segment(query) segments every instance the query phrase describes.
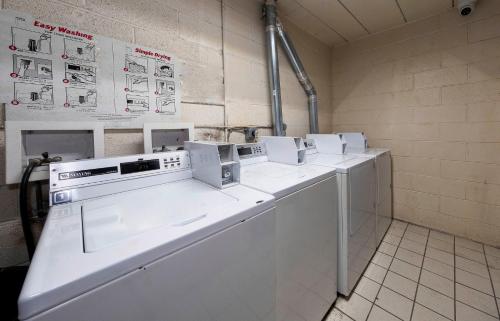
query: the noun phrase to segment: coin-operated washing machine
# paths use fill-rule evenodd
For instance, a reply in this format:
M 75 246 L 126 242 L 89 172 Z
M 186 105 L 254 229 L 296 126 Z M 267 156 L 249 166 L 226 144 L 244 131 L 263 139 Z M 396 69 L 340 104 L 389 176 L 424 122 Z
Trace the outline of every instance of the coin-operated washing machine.
M 344 154 L 345 148 L 345 142 L 337 135 L 308 135 L 305 144 L 307 149 L 306 158 L 307 163 L 336 169 L 337 176 L 339 205 L 338 254 L 338 291 L 345 296 L 349 295 L 364 272 L 376 250 L 376 172 L 374 159 Z
M 370 157 L 375 159 L 377 179 L 377 203 L 376 214 L 377 236 L 377 246 L 380 244 L 392 221 L 392 163 L 390 150 L 385 148 L 368 148 L 368 143 L 365 135 L 361 132 L 352 132 L 350 133 L 338 133 L 346 143 L 346 152 L 351 155 Z
M 206 165 L 218 170 L 214 176 L 221 180 L 221 162 L 219 150 L 233 147 L 226 145 L 202 146 L 191 159 L 188 151 L 180 151 L 50 164 L 50 195 L 51 209 L 18 301 L 20 320 L 66 321 L 70 320 L 93 321 L 119 320 L 123 321 L 152 320 L 182 321 L 209 320 L 275 320 L 275 202 L 271 195 L 237 184 L 236 180 L 227 184 L 200 181 L 193 173 Z
M 237 145 L 241 168 L 240 183 L 276 196 L 277 296 L 278 309 L 277 320 L 298 320 L 321 321 L 336 299 L 337 277 L 337 237 L 334 232 L 337 228 L 337 200 L 336 193 L 332 195 L 332 191 L 336 189 L 337 184 L 334 169 L 304 164 L 305 149 L 301 138 L 288 137 L 270 138 L 264 137 L 261 143 Z

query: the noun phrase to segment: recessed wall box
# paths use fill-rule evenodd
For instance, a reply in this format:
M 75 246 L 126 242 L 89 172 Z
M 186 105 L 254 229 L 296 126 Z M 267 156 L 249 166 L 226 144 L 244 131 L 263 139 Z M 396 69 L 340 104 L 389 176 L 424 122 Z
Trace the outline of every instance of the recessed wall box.
M 59 122 L 15 121 L 5 121 L 6 184 L 20 183 L 24 170 L 28 164 L 30 159 L 38 158 L 42 158 L 42 153 L 47 152 L 49 157 L 60 156 L 63 162 L 82 159 L 99 158 L 104 157 L 104 129 L 103 124 L 91 122 Z M 31 181 L 49 179 L 48 166 L 46 165 L 35 168 L 30 178 Z
M 305 163 L 306 150 L 303 139 L 299 137 L 271 136 L 264 136 L 260 139 L 266 146 L 269 161 L 277 162 L 286 164 L 297 165 L 301 165 Z
M 144 123 L 143 131 L 144 139 L 144 150 L 146 154 L 161 152 L 180 150 L 183 149 L 184 142 L 194 140 L 194 127 L 193 123 Z
M 218 188 L 225 188 L 233 185 L 239 183 L 240 179 L 240 164 L 238 155 L 235 144 L 209 142 L 186 142 L 185 145 L 190 154 L 193 177 Z

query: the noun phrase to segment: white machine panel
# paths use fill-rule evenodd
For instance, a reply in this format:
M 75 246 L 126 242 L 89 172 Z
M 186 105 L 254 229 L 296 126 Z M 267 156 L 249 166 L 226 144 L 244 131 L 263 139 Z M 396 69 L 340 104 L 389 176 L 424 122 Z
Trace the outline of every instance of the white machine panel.
M 313 139 L 315 143 L 316 148 L 319 153 L 328 154 L 344 154 L 346 150 L 346 143 L 341 136 L 332 134 L 306 134 L 307 139 Z
M 293 165 L 274 162 L 269 159 L 272 153 L 278 159 L 283 159 L 283 155 L 277 155 L 282 151 L 297 161 L 297 146 L 294 139 L 276 139 L 277 144 L 266 144 L 262 143 L 237 145 L 241 166 L 241 184 L 272 194 L 277 198 L 276 215 L 277 276 L 278 320 L 298 320 L 321 321 L 336 298 L 337 280 L 337 211 L 338 207 L 337 192 L 337 184 L 334 170 L 326 167 L 310 165 Z M 286 143 L 291 152 L 283 150 Z M 302 141 L 301 150 L 303 151 L 305 145 Z M 271 151 L 276 145 L 279 150 Z
M 181 250 L 139 267 L 105 285 L 96 288 L 34 317 L 20 320 L 39 321 L 57 321 L 80 320 L 84 321 L 105 320 L 135 321 L 144 320 L 178 321 L 225 320 L 231 321 L 244 320 L 263 320 L 276 321 L 275 273 L 275 232 L 276 226 L 274 210 L 271 210 L 191 245 Z
M 144 152 L 148 154 L 160 152 L 173 151 L 183 149 L 184 142 L 194 140 L 194 127 L 193 123 L 169 123 L 164 122 L 160 123 L 144 123 L 143 129 L 144 141 Z
M 361 152 L 365 151 L 368 147 L 368 144 L 366 136 L 361 132 L 344 132 L 340 133 L 336 133 L 336 135 L 339 135 L 346 143 L 346 152 L 355 152 L 353 151 Z
M 368 148 L 367 137 L 361 132 L 352 132 L 348 133 L 338 133 L 346 143 L 346 150 L 349 155 L 372 158 L 375 159 L 377 178 L 376 176 L 377 186 L 377 208 L 376 212 L 377 238 L 377 244 L 378 246 L 381 242 L 392 221 L 392 162 L 390 152 L 390 150 L 385 148 Z
M 92 122 L 47 122 L 25 121 L 5 121 L 6 159 L 6 183 L 11 184 L 20 182 L 24 170 L 32 158 L 41 158 L 42 152 L 48 152 L 50 157 L 61 156 L 63 161 L 69 161 L 81 159 L 98 158 L 104 157 L 104 129 L 103 124 Z M 49 179 L 48 165 L 35 168 L 30 179 L 31 181 Z
M 38 320 L 65 321 L 76 317 L 80 320 L 154 320 L 177 321 L 212 320 L 235 320 L 241 316 L 248 320 L 274 320 L 276 298 L 275 279 L 275 220 L 274 199 L 271 195 L 237 184 L 222 191 L 192 177 L 192 172 L 187 151 L 171 152 L 51 164 L 50 198 L 56 203 L 51 208 L 18 301 L 19 320 Z
M 376 157 L 377 185 L 377 244 L 380 245 L 392 221 L 392 162 L 390 152 L 386 152 Z
M 238 183 L 240 179 L 240 165 L 235 145 L 226 143 L 204 142 L 186 142 L 185 147 L 189 152 L 191 159 L 193 173 L 193 177 L 201 180 L 217 188 L 226 188 Z
M 185 178 L 187 174 L 191 177 L 191 172 L 184 171 L 190 168 L 190 159 L 188 153 L 184 151 L 175 152 L 126 156 L 118 158 L 97 159 L 93 160 L 58 163 L 50 164 L 50 203 L 53 205 L 77 201 L 115 193 L 119 188 L 119 192 L 130 187 L 125 186 L 118 187 L 116 183 L 138 177 L 149 177 L 151 178 L 142 180 L 140 184 L 150 184 L 150 180 L 161 178 L 161 174 L 175 173 L 180 178 Z M 103 182 L 110 184 L 102 187 Z
M 325 134 L 323 135 L 308 135 L 308 139 L 313 137 L 319 153 L 315 151 L 313 142 L 308 144 L 307 163 L 317 165 L 335 168 L 337 176 L 339 199 L 338 260 L 339 264 L 338 273 L 338 291 L 344 295 L 349 295 L 365 270 L 376 250 L 376 199 L 377 195 L 375 158 L 361 157 L 349 154 L 342 154 L 339 147 L 345 144 L 338 135 Z
M 261 136 L 261 141 L 266 145 L 266 149 L 269 161 L 277 162 L 285 164 L 296 165 L 301 165 L 305 163 L 306 150 L 304 146 L 303 139 L 299 137 L 270 136 L 269 136 Z

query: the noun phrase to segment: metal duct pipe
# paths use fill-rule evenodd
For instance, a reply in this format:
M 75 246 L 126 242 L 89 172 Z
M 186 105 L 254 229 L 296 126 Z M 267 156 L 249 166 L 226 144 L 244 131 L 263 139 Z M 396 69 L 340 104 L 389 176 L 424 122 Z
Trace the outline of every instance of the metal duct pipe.
M 286 136 L 286 126 L 283 122 L 280 82 L 279 65 L 276 36 L 277 29 L 276 25 L 277 23 L 276 4 L 276 0 L 266 0 L 264 5 L 265 25 L 268 61 L 268 73 L 271 95 L 272 111 L 272 115 L 274 127 L 274 136 Z
M 295 49 L 291 40 L 285 31 L 282 24 L 276 18 L 277 22 L 276 25 L 283 49 L 296 75 L 308 98 L 309 115 L 310 133 L 315 134 L 319 133 L 318 114 L 317 93 L 308 75 L 307 74 L 298 54 Z

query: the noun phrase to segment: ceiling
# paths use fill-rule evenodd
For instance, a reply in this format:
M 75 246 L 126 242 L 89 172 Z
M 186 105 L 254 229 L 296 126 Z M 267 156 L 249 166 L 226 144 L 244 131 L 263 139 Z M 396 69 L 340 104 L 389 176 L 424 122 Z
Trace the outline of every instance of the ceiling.
M 291 21 L 302 29 L 330 46 L 338 46 L 365 36 L 395 27 L 405 23 L 421 19 L 441 13 L 453 7 L 453 0 L 277 0 L 279 15 Z

